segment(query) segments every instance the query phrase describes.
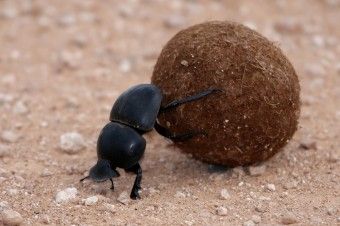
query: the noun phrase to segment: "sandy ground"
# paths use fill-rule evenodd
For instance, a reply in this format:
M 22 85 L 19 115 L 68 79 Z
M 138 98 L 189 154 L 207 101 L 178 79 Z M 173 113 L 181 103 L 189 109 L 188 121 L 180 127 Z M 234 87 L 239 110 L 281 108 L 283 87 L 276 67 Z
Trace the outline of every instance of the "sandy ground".
M 106 1 L 83 0 L 61 1 L 48 1 L 0 0 L 0 191 L 0 211 L 11 210 L 20 213 L 24 225 L 211 225 L 275 225 L 293 223 L 300 225 L 340 225 L 339 175 L 340 91 L 340 2 L 336 0 L 264 1 L 158 1 L 154 0 Z M 153 132 L 146 135 L 148 144 L 143 164 L 142 200 L 127 202 L 123 199 L 116 200 L 121 193 L 130 192 L 134 177 L 126 174 L 115 180 L 116 191 L 111 192 L 109 183 L 97 184 L 86 182 L 80 185 L 79 180 L 96 161 L 95 143 L 99 132 L 108 120 L 108 114 L 113 102 L 122 91 L 135 84 L 148 83 L 155 63 L 163 45 L 180 29 L 199 22 L 225 19 L 241 22 L 265 35 L 282 48 L 295 67 L 301 82 L 303 103 L 299 129 L 294 138 L 281 152 L 263 164 L 266 168 L 257 176 L 251 175 L 248 168 L 221 169 L 198 162 L 181 153 L 167 140 Z M 74 131 L 84 136 L 86 147 L 71 156 L 60 149 L 60 135 Z M 74 187 L 79 191 L 75 198 L 64 204 L 55 203 L 56 193 L 70 187 Z M 100 199 L 92 205 L 84 205 L 83 199 L 96 195 Z M 220 196 L 222 189 L 226 189 L 229 195 Z

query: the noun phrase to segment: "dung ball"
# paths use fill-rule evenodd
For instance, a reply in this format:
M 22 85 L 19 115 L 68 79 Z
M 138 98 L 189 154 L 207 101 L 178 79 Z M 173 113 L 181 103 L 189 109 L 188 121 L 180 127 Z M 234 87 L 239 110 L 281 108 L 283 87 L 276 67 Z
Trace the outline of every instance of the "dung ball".
M 158 117 L 159 123 L 175 134 L 181 134 L 189 132 L 201 131 L 205 134 L 195 136 L 188 140 L 174 143 L 184 152 L 192 154 L 193 157 L 208 163 L 230 166 L 247 165 L 268 159 L 284 147 L 292 137 L 297 128 L 300 111 L 300 89 L 298 77 L 293 67 L 281 50 L 259 33 L 238 23 L 214 21 L 200 24 L 190 27 L 179 32 L 165 45 L 155 65 L 152 77 L 152 83 L 159 87 L 164 95 L 162 105 L 196 94 L 211 88 L 221 89 L 222 92 L 212 94 L 202 99 L 184 104 L 172 110 L 161 113 Z

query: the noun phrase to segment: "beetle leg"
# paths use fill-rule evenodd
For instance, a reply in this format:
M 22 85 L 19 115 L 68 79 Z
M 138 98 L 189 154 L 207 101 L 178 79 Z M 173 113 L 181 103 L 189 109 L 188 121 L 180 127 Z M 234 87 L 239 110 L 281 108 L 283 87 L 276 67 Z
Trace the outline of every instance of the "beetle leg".
M 222 92 L 222 90 L 221 89 L 217 89 L 211 88 L 209 89 L 199 93 L 192 96 L 187 97 L 180 100 L 175 100 L 164 106 L 160 108 L 159 113 L 162 113 L 169 110 L 177 107 L 183 104 L 198 100 L 199 100 L 213 93 L 218 92 Z
M 114 184 L 112 178 L 110 178 L 111 184 L 111 188 L 110 189 L 114 190 Z
M 133 166 L 127 169 L 125 169 L 125 171 L 135 173 L 136 175 L 136 176 L 133 187 L 131 191 L 130 198 L 133 199 L 140 199 L 140 196 L 138 192 L 141 188 L 142 172 L 142 168 L 141 168 L 139 163 L 138 163 Z
M 191 132 L 180 134 L 174 134 L 166 128 L 162 126 L 157 122 L 155 122 L 154 127 L 157 132 L 161 135 L 165 137 L 174 141 L 184 141 L 192 138 L 197 135 L 205 135 L 206 133 L 198 131 Z

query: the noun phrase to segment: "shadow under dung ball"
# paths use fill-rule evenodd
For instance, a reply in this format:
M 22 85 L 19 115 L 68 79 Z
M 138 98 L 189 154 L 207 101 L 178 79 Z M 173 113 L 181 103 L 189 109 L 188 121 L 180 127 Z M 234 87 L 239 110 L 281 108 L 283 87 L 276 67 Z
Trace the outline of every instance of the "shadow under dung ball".
M 164 94 L 163 106 L 173 100 L 183 98 L 211 88 L 218 88 L 224 91 L 220 93 L 216 93 L 197 101 L 185 104 L 173 110 L 161 114 L 158 118 L 160 124 L 177 134 L 192 131 L 205 131 L 206 135 L 199 135 L 189 140 L 175 143 L 183 152 L 191 153 L 193 157 L 208 163 L 230 166 L 247 165 L 265 160 L 277 153 L 292 137 L 297 128 L 300 111 L 300 91 L 299 80 L 293 67 L 281 50 L 260 34 L 242 25 L 231 22 L 220 22 L 216 21 L 195 25 L 179 32 L 168 42 L 162 51 L 155 66 L 152 78 L 152 83 L 158 86 Z

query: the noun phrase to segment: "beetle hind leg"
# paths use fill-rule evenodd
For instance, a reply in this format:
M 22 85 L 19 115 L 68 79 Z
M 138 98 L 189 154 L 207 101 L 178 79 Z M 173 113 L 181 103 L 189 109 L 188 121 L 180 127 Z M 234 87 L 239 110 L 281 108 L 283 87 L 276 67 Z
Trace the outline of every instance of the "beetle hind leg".
M 136 199 L 140 199 L 140 197 L 139 193 L 138 193 L 141 188 L 142 172 L 142 168 L 141 168 L 139 163 L 138 163 L 133 166 L 127 169 L 124 170 L 127 172 L 131 172 L 136 174 L 136 176 L 133 187 L 131 191 L 130 198 L 135 200 Z

